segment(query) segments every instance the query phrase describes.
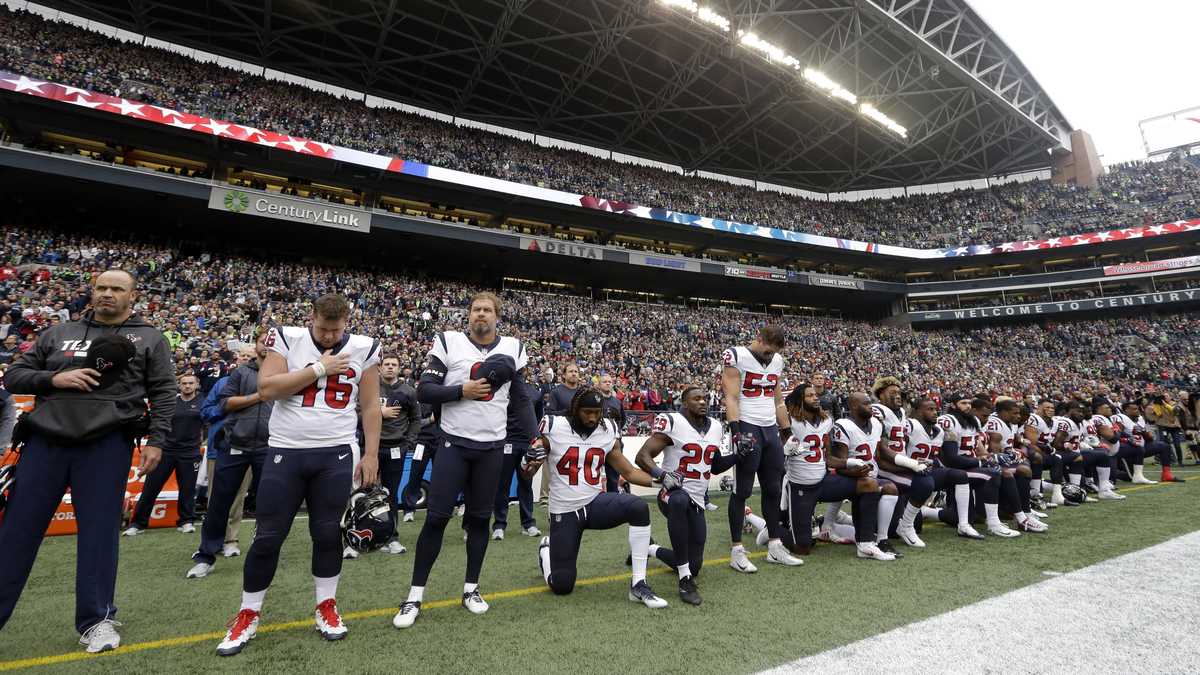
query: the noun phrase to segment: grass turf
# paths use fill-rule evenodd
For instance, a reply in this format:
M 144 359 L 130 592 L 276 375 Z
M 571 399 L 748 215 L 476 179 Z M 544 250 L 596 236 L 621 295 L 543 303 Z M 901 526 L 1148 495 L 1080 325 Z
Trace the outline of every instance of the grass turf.
M 819 545 L 801 568 L 780 568 L 759 559 L 756 575 L 735 574 L 725 563 L 728 539 L 724 508 L 709 515 L 708 564 L 698 579 L 705 604 L 695 609 L 677 600 L 674 575 L 652 559 L 650 584 L 672 604 L 664 610 L 648 610 L 625 599 L 626 528 L 585 534 L 579 562 L 580 585 L 570 597 L 555 597 L 544 591 L 536 560 L 536 542 L 510 527 L 508 539 L 490 544 L 482 581 L 484 594 L 503 592 L 486 616 L 474 617 L 458 606 L 465 553 L 454 521 L 426 592 L 427 608 L 414 628 L 396 632 L 389 620 L 408 585 L 418 522 L 402 525 L 401 537 L 411 550 L 401 557 L 375 553 L 345 564 L 338 600 L 351 631 L 346 641 L 326 644 L 312 630 L 312 589 L 306 521 L 297 521 L 265 603 L 264 625 L 284 624 L 277 630 L 264 631 L 237 657 L 221 659 L 213 652 L 221 632 L 238 607 L 242 558 L 220 559 L 212 576 L 202 580 L 184 580 L 197 537 L 163 529 L 122 541 L 118 595 L 124 647 L 99 658 L 47 663 L 38 672 L 193 671 L 249 672 L 278 671 L 358 672 L 389 667 L 424 673 L 499 672 L 747 672 L 790 661 L 1042 580 L 1047 572 L 1066 572 L 1198 529 L 1194 505 L 1200 494 L 1200 472 L 1179 473 L 1196 481 L 1133 490 L 1127 500 L 1052 511 L 1050 534 L 973 542 L 957 539 L 952 529 L 939 526 L 925 528 L 926 550 L 903 549 L 907 557 L 893 563 L 856 560 L 851 546 Z M 24 659 L 82 654 L 73 634 L 74 538 L 47 539 L 18 608 L 0 638 L 0 670 Z M 665 522 L 652 507 L 656 539 L 666 540 Z M 243 525 L 243 544 L 248 544 L 251 524 Z

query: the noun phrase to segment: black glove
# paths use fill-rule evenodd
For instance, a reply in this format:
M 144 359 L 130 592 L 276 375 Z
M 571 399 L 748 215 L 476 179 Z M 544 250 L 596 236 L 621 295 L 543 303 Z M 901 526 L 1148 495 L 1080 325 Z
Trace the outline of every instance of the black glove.
M 754 439 L 752 433 L 742 432 L 734 435 L 733 440 L 735 451 L 740 458 L 745 458 L 752 454 L 755 450 Z

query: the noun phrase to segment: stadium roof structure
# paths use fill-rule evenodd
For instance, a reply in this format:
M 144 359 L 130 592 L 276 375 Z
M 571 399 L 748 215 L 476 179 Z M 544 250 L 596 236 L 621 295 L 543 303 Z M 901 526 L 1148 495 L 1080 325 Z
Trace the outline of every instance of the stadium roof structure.
M 824 192 L 918 185 L 1014 173 L 1049 167 L 1052 151 L 1066 151 L 1071 126 L 1019 59 L 964 0 L 709 0 L 705 6 L 730 20 L 729 31 L 697 19 L 695 4 L 657 0 L 210 0 L 182 3 L 165 0 L 42 0 L 42 4 L 141 34 L 444 113 L 699 170 Z M 908 129 L 902 137 L 806 81 L 800 69 L 814 68 Z M 800 67 L 788 67 L 740 43 L 749 32 L 793 55 Z

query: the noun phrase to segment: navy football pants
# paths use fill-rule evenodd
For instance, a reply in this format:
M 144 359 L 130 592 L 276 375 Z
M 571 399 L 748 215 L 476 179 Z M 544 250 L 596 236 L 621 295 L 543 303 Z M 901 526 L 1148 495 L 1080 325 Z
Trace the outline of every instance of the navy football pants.
M 0 528 L 0 630 L 8 620 L 28 578 L 44 535 L 65 491 L 70 488 L 75 520 L 78 527 L 77 548 L 75 628 L 81 633 L 100 621 L 113 618 L 117 611 L 114 600 L 118 561 L 119 528 L 132 456 L 132 443 L 123 432 L 114 432 L 83 446 L 61 446 L 36 433 L 24 444 L 18 467 L 16 480 Z
M 280 551 L 302 502 L 307 504 L 309 530 L 313 545 L 311 571 L 314 577 L 328 578 L 339 575 L 342 567 L 342 551 L 341 520 L 352 490 L 353 459 L 350 445 L 319 448 L 268 448 L 257 494 L 256 526 L 253 542 L 246 556 L 243 587 L 245 592 L 259 592 L 268 588 L 277 569 Z
M 550 559 L 551 571 L 547 582 L 554 594 L 563 595 L 572 593 L 576 580 L 577 570 L 576 565 L 583 531 L 609 529 L 625 524 L 636 526 L 650 526 L 649 509 L 647 503 L 639 497 L 623 493 L 600 493 L 586 506 L 572 513 L 550 515 Z
M 657 559 L 674 569 L 687 562 L 692 578 L 697 577 L 702 567 L 707 533 L 704 509 L 696 504 L 685 490 L 678 488 L 669 492 L 660 489 L 657 500 L 659 510 L 667 519 L 671 548 L 659 547 L 655 555 Z M 681 553 L 687 557 L 681 559 Z
M 780 513 L 780 505 L 785 464 L 782 444 L 777 426 L 763 427 L 741 422 L 742 433 L 751 433 L 754 439 L 754 452 L 748 457 L 738 462 L 735 469 L 735 488 L 728 505 L 728 517 L 731 539 L 734 544 L 741 542 L 745 517 L 745 505 L 753 489 L 754 479 L 757 474 L 761 495 L 762 517 L 766 519 L 769 536 L 773 539 L 782 537 L 783 529 Z
M 790 529 L 784 533 L 783 541 L 787 546 L 796 550 L 806 551 L 812 548 L 812 522 L 816 504 L 820 502 L 840 503 L 848 498 L 851 502 L 856 541 L 861 543 L 874 542 L 876 538 L 878 505 L 881 496 L 879 492 L 857 495 L 857 479 L 834 473 L 827 473 L 819 483 L 804 485 L 789 483 L 789 514 Z

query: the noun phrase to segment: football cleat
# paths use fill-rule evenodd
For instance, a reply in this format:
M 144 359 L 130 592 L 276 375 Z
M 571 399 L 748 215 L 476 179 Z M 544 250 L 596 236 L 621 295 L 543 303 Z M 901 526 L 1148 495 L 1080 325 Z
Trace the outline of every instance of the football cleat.
M 473 614 L 480 615 L 488 611 L 489 605 L 482 598 L 477 587 L 475 590 L 463 593 L 462 601 L 462 605 Z
M 893 556 L 898 559 L 903 557 L 903 554 L 896 550 L 889 540 L 885 539 L 885 540 L 877 542 L 877 546 L 880 550 Z
M 836 513 L 836 524 L 847 525 L 854 525 L 852 515 L 839 509 Z
M 130 526 L 122 532 L 122 536 L 130 537 L 135 536 L 142 534 L 144 530 L 135 526 Z
M 1157 481 L 1152 480 L 1147 478 L 1143 475 L 1134 476 L 1131 482 L 1135 484 L 1157 484 Z
M 1026 517 L 1024 520 L 1018 523 L 1018 529 L 1023 532 L 1040 533 L 1048 532 L 1049 527 L 1034 517 Z
M 343 551 L 342 558 L 345 560 L 350 560 L 355 559 L 359 557 L 359 552 L 352 548 L 348 546 L 346 546 Z
M 224 543 L 222 550 L 223 556 L 227 558 L 236 557 L 241 555 L 241 552 L 238 543 L 234 542 L 232 543 Z
M 540 530 L 535 526 L 531 526 L 522 530 L 522 534 L 526 536 L 533 537 L 537 537 L 542 534 Z
M 1040 493 L 1035 494 L 1031 494 L 1031 498 L 1030 500 L 1032 508 L 1042 512 L 1048 508 L 1046 501 Z
M 115 627 L 122 625 L 114 620 L 104 619 L 87 629 L 80 637 L 79 643 L 86 646 L 86 653 L 98 653 L 116 649 L 120 644 L 120 637 Z
M 682 601 L 687 604 L 696 605 L 701 605 L 702 601 L 693 577 L 689 575 L 681 578 L 678 583 L 679 594 Z
M 343 639 L 348 631 L 342 620 L 337 608 L 335 599 L 329 598 L 317 605 L 315 612 L 315 623 L 316 629 L 326 641 L 334 641 Z
M 985 539 L 985 537 L 977 531 L 969 524 L 960 524 L 957 529 L 957 536 L 965 538 L 979 540 Z
M 719 509 L 717 505 L 711 502 L 706 502 L 704 507 L 706 511 L 715 511 Z
M 465 504 L 460 504 L 454 507 L 453 513 L 454 517 L 462 518 L 465 514 Z
M 1090 494 L 1095 494 L 1099 492 L 1095 482 L 1090 478 L 1084 478 L 1082 482 L 1082 486 L 1085 491 Z
M 382 551 L 389 554 L 405 554 L 407 549 L 397 540 L 392 540 L 382 547 L 381 548 Z
M 189 522 L 177 527 L 177 531 L 181 533 L 188 534 L 196 532 L 194 525 Z
M 1099 491 L 1097 495 L 1098 499 L 1107 501 L 1112 500 L 1123 500 L 1127 497 L 1118 493 L 1110 489 Z
M 856 555 L 860 558 L 877 560 L 882 561 L 894 561 L 897 557 L 891 553 L 883 551 L 876 543 L 870 542 L 857 543 L 857 548 Z
M 901 526 L 896 529 L 898 535 L 907 546 L 918 548 L 924 548 L 926 545 L 917 533 L 915 527 L 909 526 Z
M 641 580 L 630 588 L 628 599 L 632 602 L 639 602 L 650 608 L 654 609 L 666 607 L 669 604 L 664 600 L 655 594 L 645 580 Z
M 212 564 L 201 562 L 199 562 L 189 569 L 184 578 L 192 579 L 195 578 L 204 578 L 210 573 L 213 568 Z
M 782 541 L 774 541 L 769 544 L 766 558 L 767 562 L 787 566 L 798 566 L 803 565 L 803 560 L 791 554 L 784 545 Z
M 492 540 L 499 541 L 504 539 L 504 529 L 495 529 L 492 534 Z
M 760 547 L 767 545 L 769 541 L 769 533 L 768 529 L 764 527 L 760 530 L 756 536 L 756 545 Z
M 400 629 L 411 627 L 419 614 L 422 602 L 418 601 L 405 601 L 400 607 L 392 622 L 395 628 Z
M 1031 509 L 1029 513 L 1034 517 L 1040 520 L 1040 519 L 1047 518 L 1048 514 L 1044 512 L 1038 510 L 1035 508 Z
M 750 562 L 747 554 L 744 549 L 740 549 L 731 552 L 730 562 L 730 566 L 737 571 L 748 574 L 757 572 L 757 567 Z
M 837 544 L 851 544 L 855 543 L 853 540 L 841 537 L 832 530 L 823 530 L 819 533 L 817 538 L 821 541 Z
M 987 529 L 989 534 L 1005 538 L 1014 538 L 1020 536 L 1020 532 L 1011 529 L 1002 523 L 997 523 L 994 525 L 989 525 Z
M 414 522 L 416 516 L 411 512 L 405 512 L 403 516 L 403 522 Z
M 260 613 L 250 609 L 242 609 L 227 626 L 228 630 L 222 642 L 218 645 L 217 654 L 221 656 L 228 656 L 238 654 L 250 640 L 254 638 L 259 624 Z

